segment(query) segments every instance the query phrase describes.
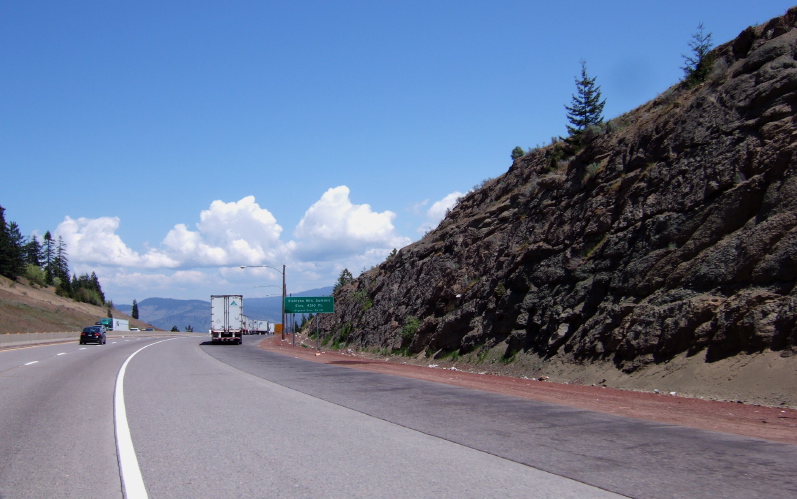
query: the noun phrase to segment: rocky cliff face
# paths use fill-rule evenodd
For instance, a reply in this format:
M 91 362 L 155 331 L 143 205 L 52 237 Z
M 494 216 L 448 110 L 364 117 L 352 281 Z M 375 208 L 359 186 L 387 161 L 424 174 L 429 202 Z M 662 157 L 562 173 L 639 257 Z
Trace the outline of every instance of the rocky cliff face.
M 519 354 L 578 362 L 609 360 L 626 373 L 680 354 L 703 355 L 708 362 L 745 352 L 776 350 L 787 356 L 797 351 L 797 173 L 795 110 L 797 103 L 797 7 L 782 17 L 743 32 L 737 39 L 715 49 L 716 64 L 708 81 L 691 90 L 677 85 L 653 101 L 586 134 L 584 147 L 578 150 L 560 142 L 517 159 L 507 173 L 465 196 L 433 232 L 342 288 L 336 293 L 336 313 L 321 317 L 321 327 L 342 343 L 391 348 L 435 355 L 498 352 L 508 360 Z

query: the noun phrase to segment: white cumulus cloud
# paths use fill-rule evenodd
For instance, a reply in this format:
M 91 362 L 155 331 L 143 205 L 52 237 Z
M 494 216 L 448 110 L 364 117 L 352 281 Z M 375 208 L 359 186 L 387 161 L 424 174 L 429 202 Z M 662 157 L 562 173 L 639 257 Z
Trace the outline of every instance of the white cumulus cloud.
M 398 235 L 393 224 L 396 214 L 390 211 L 374 212 L 368 204 L 355 205 L 349 199 L 350 189 L 344 185 L 326 191 L 319 200 L 309 208 L 297 226 L 294 234 L 297 239 L 297 249 L 299 254 L 321 260 L 343 256 L 353 256 L 375 250 L 382 250 L 402 247 L 410 243 L 409 238 Z
M 348 268 L 354 275 L 383 261 L 394 248 L 399 249 L 410 243 L 410 238 L 399 235 L 393 223 L 397 215 L 391 211 L 376 212 L 367 204 L 352 204 L 349 187 L 339 186 L 328 190 L 307 210 L 295 229 L 293 240 L 281 241 L 282 229 L 271 212 L 257 204 L 253 195 L 234 202 L 214 201 L 200 212 L 196 224 L 180 223 L 173 226 L 157 245 L 145 246 L 138 252 L 128 247 L 119 235 L 120 219 L 116 217 L 65 219 L 54 232 L 67 244 L 70 267 L 77 272 L 96 271 L 109 291 L 124 292 L 127 297 L 156 293 L 166 296 L 190 296 L 196 294 L 239 292 L 247 286 L 281 286 L 280 266 L 287 265 L 287 287 L 290 292 L 333 284 L 342 268 Z M 240 270 L 240 265 L 255 266 L 271 265 L 278 270 L 262 267 Z
M 164 253 L 181 262 L 182 266 L 213 266 L 253 264 L 272 259 L 284 250 L 279 240 L 282 228 L 269 211 L 260 207 L 253 196 L 247 196 L 239 201 L 227 203 L 218 200 L 211 203 L 210 208 L 200 213 L 200 220 L 196 225 L 197 231 L 192 231 L 184 224 L 178 224 L 167 234 L 162 243 Z
M 161 255 L 150 255 L 144 257 L 129 248 L 116 233 L 120 224 L 120 219 L 116 217 L 103 217 L 95 219 L 83 218 L 74 219 L 66 215 L 64 221 L 60 223 L 54 232 L 57 237 L 61 237 L 66 244 L 70 262 L 112 266 L 130 266 L 134 267 L 151 265 L 153 264 L 166 267 L 172 266 L 176 263 Z
M 190 230 L 186 224 L 177 224 L 165 236 L 159 248 L 150 248 L 142 254 L 129 248 L 116 233 L 120 225 L 119 217 L 83 218 L 73 219 L 67 216 L 54 233 L 62 237 L 67 246 L 70 261 L 79 264 L 141 268 L 184 268 L 250 264 L 258 264 L 284 254 L 291 246 L 282 244 L 279 240 L 282 229 L 271 213 L 257 204 L 253 195 L 236 202 L 213 201 L 208 209 L 200 212 L 200 220 L 196 225 L 197 230 Z
M 426 221 L 418 228 L 418 232 L 423 233 L 435 228 L 445 217 L 447 212 L 455 206 L 459 198 L 461 198 L 464 194 L 457 191 L 447 195 L 442 199 L 432 204 L 426 212 Z

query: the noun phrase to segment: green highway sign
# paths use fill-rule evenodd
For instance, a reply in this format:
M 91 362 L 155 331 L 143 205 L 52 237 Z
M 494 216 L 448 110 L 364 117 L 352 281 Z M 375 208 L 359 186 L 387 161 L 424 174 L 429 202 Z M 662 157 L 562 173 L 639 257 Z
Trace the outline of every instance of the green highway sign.
M 321 313 L 334 313 L 334 297 L 285 297 L 284 302 L 285 313 L 310 313 L 314 314 Z

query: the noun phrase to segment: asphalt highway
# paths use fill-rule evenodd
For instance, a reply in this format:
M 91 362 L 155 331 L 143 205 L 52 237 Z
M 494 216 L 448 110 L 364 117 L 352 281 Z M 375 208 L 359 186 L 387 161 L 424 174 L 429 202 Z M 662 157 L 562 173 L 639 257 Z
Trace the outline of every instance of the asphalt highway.
M 793 446 L 606 415 L 471 390 L 303 361 L 256 349 L 257 337 L 245 338 L 244 346 L 202 344 L 207 336 L 168 338 L 113 339 L 105 345 L 64 344 L 0 351 L 0 498 L 33 497 L 161 497 L 606 497 L 797 497 L 797 447 Z M 120 445 L 120 426 L 129 431 L 131 452 Z M 141 488 L 135 488 L 135 473 L 128 472 L 134 462 Z

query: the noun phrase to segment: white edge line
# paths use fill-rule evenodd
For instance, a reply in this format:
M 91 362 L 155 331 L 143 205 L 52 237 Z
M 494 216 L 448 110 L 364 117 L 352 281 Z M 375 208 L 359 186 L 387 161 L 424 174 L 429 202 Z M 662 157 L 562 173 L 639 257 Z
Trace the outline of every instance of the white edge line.
M 114 421 L 116 432 L 116 439 L 118 459 L 124 495 L 127 498 L 143 499 L 148 498 L 133 444 L 127 419 L 124 398 L 123 383 L 127 365 L 136 354 L 148 347 L 164 341 L 169 341 L 176 338 L 170 338 L 146 345 L 129 356 L 123 364 L 117 376 L 114 395 Z
M 24 364 L 26 366 L 38 363 L 38 361 L 33 361 L 29 362 Z

